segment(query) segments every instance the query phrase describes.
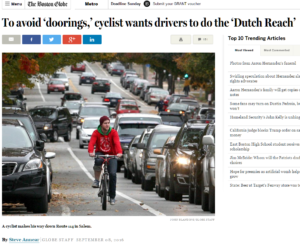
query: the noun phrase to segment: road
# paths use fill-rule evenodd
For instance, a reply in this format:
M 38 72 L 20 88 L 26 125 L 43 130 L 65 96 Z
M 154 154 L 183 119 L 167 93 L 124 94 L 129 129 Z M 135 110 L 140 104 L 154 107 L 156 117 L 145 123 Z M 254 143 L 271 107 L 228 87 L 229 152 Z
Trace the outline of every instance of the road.
M 159 216 L 213 216 L 208 212 L 204 212 L 199 205 L 189 204 L 188 197 L 184 196 L 182 202 L 171 202 L 159 197 L 154 190 L 149 192 L 143 191 L 140 185 L 133 184 L 131 181 L 125 178 L 123 172 L 117 174 L 117 188 L 116 205 L 108 205 L 107 211 L 102 211 L 99 198 L 97 196 L 97 190 L 91 187 L 93 179 L 93 159 L 88 156 L 87 149 L 79 149 L 79 140 L 76 140 L 76 129 L 74 128 L 72 132 L 72 138 L 71 142 L 64 142 L 63 138 L 59 138 L 59 142 L 53 143 L 47 142 L 45 146 L 47 151 L 51 151 L 56 153 L 56 158 L 52 160 L 53 174 L 53 197 L 47 214 L 36 214 L 36 216 L 46 215 L 47 216 Z M 97 63 L 86 63 L 87 72 L 92 71 L 99 77 L 109 78 L 111 82 L 111 91 L 121 93 L 123 97 L 128 98 L 136 99 L 143 113 L 147 113 L 154 109 L 154 106 L 149 106 L 139 99 L 139 96 L 132 95 L 128 90 L 124 90 L 120 83 L 120 77 L 115 76 L 111 76 Z M 47 94 L 46 84 L 37 84 L 32 90 L 26 89 L 27 105 L 29 109 L 38 105 L 60 105 L 62 94 L 56 93 Z M 71 81 L 70 86 L 70 91 L 78 91 L 91 102 L 102 101 L 101 97 L 102 93 L 91 94 L 91 85 L 84 85 L 79 86 L 79 78 L 80 72 L 76 72 L 70 73 L 70 67 L 66 67 L 65 69 Z M 3 216 L 7 215 L 11 216 L 18 215 L 28 215 L 32 216 L 32 213 L 28 213 L 22 204 L 15 204 L 17 205 L 3 207 Z

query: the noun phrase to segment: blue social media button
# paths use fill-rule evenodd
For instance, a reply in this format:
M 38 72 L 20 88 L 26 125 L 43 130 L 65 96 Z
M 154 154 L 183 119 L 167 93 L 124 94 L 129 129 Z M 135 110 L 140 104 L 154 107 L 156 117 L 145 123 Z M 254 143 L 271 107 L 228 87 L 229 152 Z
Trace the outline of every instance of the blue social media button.
M 97 45 L 102 44 L 102 35 L 83 35 L 83 44 L 90 45 L 96 44 Z
M 41 35 L 22 35 L 22 44 L 41 44 Z
M 50 45 L 56 45 L 61 44 L 61 35 L 43 35 L 43 44 Z

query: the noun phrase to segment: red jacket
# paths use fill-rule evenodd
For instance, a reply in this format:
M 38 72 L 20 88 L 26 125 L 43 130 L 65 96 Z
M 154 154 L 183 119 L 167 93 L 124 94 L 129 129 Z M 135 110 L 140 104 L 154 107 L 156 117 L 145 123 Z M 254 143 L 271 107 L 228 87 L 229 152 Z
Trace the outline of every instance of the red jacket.
M 98 130 L 95 130 L 92 135 L 88 146 L 88 152 L 93 154 L 94 150 L 94 146 L 96 145 L 96 149 L 95 152 L 101 152 L 104 154 L 114 155 L 118 154 L 122 154 L 122 150 L 119 138 L 119 136 L 116 130 L 112 129 L 111 128 L 111 132 L 107 135 L 104 135 L 100 134 Z

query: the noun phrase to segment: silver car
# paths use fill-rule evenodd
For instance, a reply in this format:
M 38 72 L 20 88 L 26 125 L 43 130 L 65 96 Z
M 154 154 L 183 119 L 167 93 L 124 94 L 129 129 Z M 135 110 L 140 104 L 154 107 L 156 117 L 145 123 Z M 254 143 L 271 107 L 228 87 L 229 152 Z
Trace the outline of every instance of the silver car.
M 124 168 L 125 166 L 124 173 L 124 178 L 132 179 L 132 163 L 134 158 L 133 154 L 135 149 L 136 149 L 136 146 L 132 146 L 135 144 L 139 141 L 141 135 L 136 135 L 129 144 L 128 146 L 124 146 L 123 148 L 124 152 L 123 159 L 124 157 Z
M 168 97 L 169 93 L 167 90 L 163 90 L 161 89 L 159 90 L 154 90 L 147 94 L 147 104 L 149 105 L 153 103 L 157 103 L 162 97 L 163 101 L 167 95 Z
M 99 117 L 92 117 L 90 118 L 85 118 L 83 124 L 79 126 L 77 126 L 77 128 L 79 132 L 79 148 L 83 149 L 85 147 L 83 146 L 88 146 L 91 137 L 93 133 L 97 128 L 99 125 Z
M 64 82 L 65 87 L 66 91 L 69 91 L 69 78 L 66 73 L 62 72 L 56 72 L 52 75 L 51 79 L 60 80 Z

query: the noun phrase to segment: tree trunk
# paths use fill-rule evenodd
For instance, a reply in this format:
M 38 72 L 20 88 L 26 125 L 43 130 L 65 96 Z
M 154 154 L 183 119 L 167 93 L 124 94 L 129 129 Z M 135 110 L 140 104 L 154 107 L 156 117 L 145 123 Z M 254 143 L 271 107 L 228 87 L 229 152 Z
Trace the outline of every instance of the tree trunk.
M 143 65 L 143 78 L 146 79 L 147 79 L 147 70 L 146 65 Z

